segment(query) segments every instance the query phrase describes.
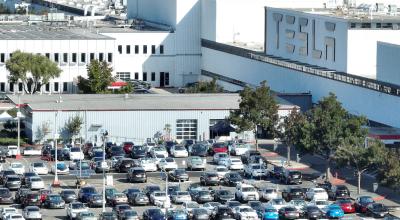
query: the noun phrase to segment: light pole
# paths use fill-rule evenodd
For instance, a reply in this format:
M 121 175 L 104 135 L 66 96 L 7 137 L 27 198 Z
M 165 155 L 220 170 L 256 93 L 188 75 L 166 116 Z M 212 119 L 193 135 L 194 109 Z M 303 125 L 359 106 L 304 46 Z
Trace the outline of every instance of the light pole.
M 105 207 L 106 203 L 105 189 L 106 183 L 105 172 L 105 168 L 107 165 L 105 160 L 105 156 L 106 140 L 108 133 L 107 131 L 104 131 L 102 135 L 103 135 L 103 159 L 101 164 L 103 175 L 103 195 L 102 208 L 102 212 L 104 212 L 106 211 Z
M 21 106 L 20 101 L 20 94 L 18 94 L 18 103 L 17 110 L 18 108 L 17 115 L 17 151 L 16 156 L 15 154 L 16 159 L 20 159 L 21 158 L 20 149 L 20 122 L 21 114 L 20 110 Z
M 58 179 L 58 172 L 57 168 L 58 158 L 58 151 L 57 153 L 58 147 L 57 141 L 59 137 L 59 135 L 57 130 L 58 122 L 58 115 L 59 111 L 55 111 L 55 124 L 54 135 L 55 153 L 55 173 L 54 180 L 52 186 L 55 187 L 59 187 L 60 185 L 60 183 Z

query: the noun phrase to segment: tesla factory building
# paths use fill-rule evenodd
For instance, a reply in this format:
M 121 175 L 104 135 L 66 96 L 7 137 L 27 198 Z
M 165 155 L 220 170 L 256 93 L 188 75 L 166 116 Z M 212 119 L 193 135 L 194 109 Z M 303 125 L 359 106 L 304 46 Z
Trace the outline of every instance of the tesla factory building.
M 188 139 L 201 140 L 210 138 L 210 127 L 220 121 L 225 119 L 229 116 L 230 110 L 239 108 L 239 94 L 164 94 L 110 95 L 43 95 L 21 96 L 20 100 L 22 112 L 25 116 L 25 132 L 30 140 L 34 142 L 53 139 L 55 128 L 62 138 L 68 136 L 64 125 L 74 116 L 79 116 L 83 122 L 80 136 L 91 142 L 100 143 L 102 131 L 107 130 L 111 139 L 116 142 L 131 141 L 135 143 L 142 143 L 149 138 L 153 138 L 159 134 L 163 134 L 167 124 L 171 131 L 169 135 L 172 139 L 179 140 Z M 279 107 L 278 113 L 280 117 L 288 115 L 292 109 L 298 107 L 276 96 Z M 10 95 L 9 97 L 16 105 L 18 102 L 18 95 Z

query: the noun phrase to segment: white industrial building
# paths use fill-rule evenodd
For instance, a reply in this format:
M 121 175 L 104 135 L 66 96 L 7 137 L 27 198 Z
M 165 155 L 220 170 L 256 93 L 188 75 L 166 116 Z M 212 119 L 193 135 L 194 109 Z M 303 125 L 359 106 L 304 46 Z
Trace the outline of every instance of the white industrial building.
M 65 130 L 65 125 L 70 118 L 78 116 L 84 121 L 80 134 L 85 140 L 93 142 L 101 142 L 102 129 L 108 131 L 111 140 L 118 142 L 127 141 L 133 141 L 137 143 L 142 143 L 149 138 L 151 139 L 159 133 L 165 133 L 164 127 L 169 124 L 171 129 L 170 138 L 180 141 L 184 139 L 205 140 L 210 138 L 210 127 L 219 121 L 224 120 L 229 116 L 230 110 L 239 108 L 239 94 L 165 94 L 149 95 L 144 95 L 29 95 L 21 96 L 19 101 L 17 95 L 9 96 L 12 102 L 16 104 L 20 102 L 22 106 L 21 110 L 25 117 L 25 131 L 30 141 L 35 142 L 53 139 L 55 131 L 60 134 L 62 138 L 68 136 Z M 287 115 L 294 109 L 298 107 L 276 96 L 279 107 L 278 113 L 281 118 Z

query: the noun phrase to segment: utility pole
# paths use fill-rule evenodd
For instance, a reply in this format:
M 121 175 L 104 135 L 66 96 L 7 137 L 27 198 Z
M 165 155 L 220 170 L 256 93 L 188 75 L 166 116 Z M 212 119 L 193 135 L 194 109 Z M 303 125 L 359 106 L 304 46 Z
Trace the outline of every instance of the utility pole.
M 20 159 L 21 158 L 20 149 L 20 122 L 21 114 L 20 110 L 21 106 L 20 99 L 20 94 L 18 94 L 18 103 L 17 110 L 18 108 L 17 115 L 17 149 L 16 156 L 15 154 L 16 159 Z
M 57 132 L 58 122 L 58 115 L 59 111 L 55 111 L 55 122 L 54 135 L 55 153 L 55 173 L 54 180 L 52 186 L 55 187 L 59 187 L 60 185 L 60 183 L 58 179 L 58 172 L 57 168 L 58 160 L 58 145 L 57 141 L 59 137 L 58 130 Z
M 108 133 L 107 131 L 104 131 L 102 135 L 103 135 L 103 160 L 101 166 L 102 166 L 103 178 L 103 191 L 102 195 L 103 195 L 102 210 L 103 214 L 106 210 L 105 206 L 106 204 L 105 190 L 106 182 L 105 171 L 105 167 L 107 166 L 105 158 L 106 142 L 106 140 Z

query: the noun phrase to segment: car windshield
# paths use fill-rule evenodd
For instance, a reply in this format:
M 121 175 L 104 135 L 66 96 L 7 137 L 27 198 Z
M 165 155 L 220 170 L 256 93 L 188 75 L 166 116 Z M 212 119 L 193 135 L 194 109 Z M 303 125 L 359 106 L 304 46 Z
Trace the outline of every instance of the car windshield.
M 299 188 L 295 188 L 291 189 L 292 194 L 293 193 L 296 193 L 303 192 L 303 190 Z
M 33 206 L 31 207 L 27 207 L 27 209 L 29 212 L 33 212 L 41 210 L 37 207 Z
M 67 190 L 62 192 L 64 193 L 62 194 L 69 195 L 75 195 L 75 192 L 71 190 Z
M 184 195 L 190 195 L 189 192 L 185 191 L 181 191 L 177 192 L 177 195 L 181 196 Z
M 218 157 L 221 158 L 225 158 L 229 157 L 228 154 L 219 154 Z
M 74 147 L 70 149 L 70 152 L 80 152 L 80 148 Z
M 273 208 L 267 208 L 266 207 L 265 212 L 277 212 L 277 210 Z
M 258 165 L 254 165 L 253 164 L 252 169 L 262 169 L 262 166 Z
M 175 172 L 177 174 L 183 174 L 187 172 L 183 169 L 176 169 Z
M 165 151 L 167 150 L 163 147 L 158 147 L 154 148 L 154 151 Z
M 65 169 L 66 168 L 66 164 L 62 163 L 57 163 L 57 169 Z
M 199 208 L 201 209 L 195 209 L 194 208 L 193 213 L 197 214 L 201 214 L 199 215 L 203 214 L 207 214 L 208 213 L 207 210 L 203 209 Z
M 213 146 L 213 148 L 225 148 L 225 144 L 223 143 L 215 143 Z
M 75 209 L 82 209 L 87 208 L 83 205 L 85 204 L 79 203 L 72 203 L 72 208 Z
M 222 195 L 230 195 L 231 194 L 230 191 L 226 190 L 221 190 L 219 194 Z
M 231 163 L 241 163 L 243 162 L 239 159 L 233 158 L 235 159 L 231 159 Z
M 370 197 L 361 197 L 360 200 L 362 203 L 373 203 L 374 202 L 372 198 Z
M 236 173 L 230 173 L 230 177 L 233 178 L 241 178 L 240 174 Z
M 37 178 L 36 176 L 36 178 L 35 177 L 31 178 L 32 183 L 33 182 L 38 182 L 43 180 L 41 178 Z
M 341 199 L 343 200 L 338 200 L 338 203 L 341 204 L 347 204 L 352 203 L 352 201 L 348 199 Z
M 11 167 L 14 168 L 22 168 L 23 166 L 23 165 L 18 163 L 15 163 L 11 164 Z
M 292 200 L 292 203 L 297 206 L 300 205 L 304 205 L 305 203 L 305 201 L 301 200 Z
M 253 210 L 252 209 L 247 207 L 242 207 L 244 208 L 239 208 L 239 211 L 242 212 L 252 212 Z
M 186 150 L 184 146 L 177 145 L 176 147 L 175 145 L 175 150 Z
M 148 189 L 148 191 L 159 191 L 160 189 L 160 187 L 158 186 L 149 186 Z
M 314 203 L 317 205 L 326 205 L 329 203 L 327 201 L 319 200 Z
M 90 212 L 83 212 L 79 214 L 83 217 L 94 217 L 94 213 Z
M 372 205 L 373 210 L 378 211 L 386 211 L 387 209 L 383 204 L 377 203 Z
M 33 163 L 33 167 L 44 167 L 46 166 L 42 163 Z
M 7 181 L 20 181 L 19 177 L 9 177 L 8 176 Z
M 203 162 L 203 160 L 199 157 L 193 157 L 191 158 L 192 162 Z
M 242 190 L 244 192 L 253 192 L 256 190 L 252 187 L 243 187 Z
M 273 193 L 277 191 L 274 189 L 265 189 L 265 193 Z
M 119 152 L 123 151 L 123 148 L 121 147 L 112 147 L 111 150 L 113 152 Z
M 81 189 L 83 193 L 96 193 L 96 189 L 93 187 L 86 187 Z
M 216 171 L 219 172 L 223 172 L 228 171 L 228 168 L 224 167 L 220 167 L 216 168 Z
M 154 196 L 157 197 L 165 197 L 166 193 L 165 195 L 165 192 L 158 192 L 154 193 Z
M 314 192 L 317 193 L 325 193 L 325 190 L 321 189 L 315 189 Z
M 136 211 L 132 210 L 128 210 L 124 212 L 124 215 L 127 216 L 137 216 L 138 215 Z
M 186 207 L 189 208 L 199 208 L 200 207 L 198 203 L 192 202 L 189 203 L 188 202 Z
M 166 158 L 165 161 L 169 163 L 175 162 L 174 161 L 174 159 L 172 158 Z
M 58 195 L 48 195 L 48 199 L 51 201 L 60 201 L 63 199 Z

